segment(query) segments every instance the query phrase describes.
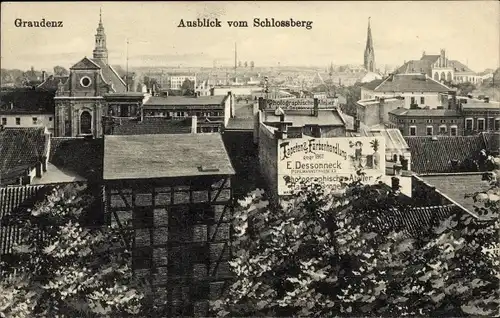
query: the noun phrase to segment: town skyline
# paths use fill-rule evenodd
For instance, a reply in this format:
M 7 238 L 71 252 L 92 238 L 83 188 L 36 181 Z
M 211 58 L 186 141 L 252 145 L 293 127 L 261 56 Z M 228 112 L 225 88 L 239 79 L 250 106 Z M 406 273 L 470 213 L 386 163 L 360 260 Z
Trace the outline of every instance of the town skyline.
M 130 67 L 171 67 L 179 65 L 195 67 L 234 66 L 234 42 L 238 47 L 238 58 L 242 61 L 253 61 L 260 67 L 292 66 L 325 67 L 331 63 L 335 65 L 351 64 L 362 65 L 367 33 L 368 18 L 370 17 L 376 65 L 402 65 L 405 61 L 419 59 L 423 51 L 429 54 L 437 54 L 444 48 L 448 57 L 462 62 L 477 72 L 499 66 L 499 3 L 491 1 L 457 2 L 429 2 L 356 2 L 330 2 L 290 3 L 285 7 L 275 2 L 201 3 L 155 3 L 147 2 L 139 6 L 135 3 L 116 4 L 107 2 L 83 3 L 2 3 L 2 33 L 1 46 L 2 68 L 29 69 L 32 65 L 37 69 L 51 69 L 55 64 L 70 68 L 82 56 L 91 56 L 100 8 L 107 37 L 110 64 L 126 65 L 127 42 Z M 177 28 L 180 19 L 194 20 L 198 18 L 217 18 L 224 22 L 230 20 L 244 20 L 249 22 L 249 28 L 231 28 L 226 25 L 220 28 Z M 312 21 L 312 28 L 252 28 L 253 17 Z M 37 21 L 43 19 L 63 22 L 64 26 L 60 28 L 24 28 L 14 26 L 14 20 Z M 452 8 L 454 14 L 442 14 Z

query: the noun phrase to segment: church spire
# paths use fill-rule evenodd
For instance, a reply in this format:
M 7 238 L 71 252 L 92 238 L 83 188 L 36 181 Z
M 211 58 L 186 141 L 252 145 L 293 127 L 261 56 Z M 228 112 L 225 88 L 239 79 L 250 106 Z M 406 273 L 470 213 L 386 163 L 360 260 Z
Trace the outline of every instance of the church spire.
M 95 48 L 93 51 L 93 58 L 97 60 L 99 60 L 106 64 L 108 64 L 108 53 L 106 45 L 106 37 L 102 21 L 102 11 L 100 8 L 99 20 L 98 29 L 97 27 L 97 32 L 95 35 Z
M 371 31 L 370 18 L 369 16 L 368 21 L 367 39 L 366 46 L 364 56 L 364 65 L 365 69 L 371 72 L 375 72 L 375 59 L 374 54 L 373 41 Z

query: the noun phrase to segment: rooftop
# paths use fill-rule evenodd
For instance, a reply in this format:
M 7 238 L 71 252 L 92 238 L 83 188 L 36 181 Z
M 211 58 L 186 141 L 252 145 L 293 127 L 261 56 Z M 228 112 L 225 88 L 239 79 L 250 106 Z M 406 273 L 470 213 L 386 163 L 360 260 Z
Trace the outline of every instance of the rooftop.
M 318 116 L 312 116 L 312 109 L 308 110 L 301 110 L 285 111 L 285 121 L 292 122 L 292 126 L 297 127 L 302 127 L 308 125 L 335 126 L 345 126 L 345 122 L 337 110 L 318 110 Z M 273 123 L 280 122 L 280 116 L 276 116 L 274 112 L 264 112 L 264 122 Z
M 170 178 L 177 177 L 188 177 L 208 175 L 231 175 L 235 173 L 220 134 L 216 133 L 208 134 L 181 134 L 173 135 L 169 134 L 155 135 L 104 136 L 104 167 L 103 175 L 105 180 L 136 179 Z
M 5 180 L 15 179 L 23 175 L 26 169 L 31 169 L 41 162 L 43 156 L 48 156 L 50 135 L 46 133 L 45 128 L 4 128 L 0 132 L 0 177 Z
M 254 128 L 254 119 L 252 118 L 230 118 L 228 122 L 228 125 L 224 128 L 227 130 L 253 130 Z
M 414 117 L 459 117 L 461 116 L 460 112 L 456 110 L 446 109 L 414 109 L 398 108 L 388 112 L 397 116 Z
M 412 171 L 419 173 L 446 173 L 458 171 L 452 164 L 452 160 L 457 160 L 459 166 L 466 163 L 469 160 L 473 160 L 477 158 L 481 150 L 487 149 L 483 135 L 478 135 L 474 136 L 407 136 L 405 138 L 410 148 L 412 156 Z M 464 170 L 469 169 L 468 165 L 463 167 Z
M 381 84 L 374 89 L 374 91 L 379 92 L 446 92 L 453 91 L 453 89 L 445 85 L 438 82 L 424 74 L 394 74 L 385 79 Z
M 392 128 L 378 129 L 371 129 L 368 127 L 363 127 L 357 132 L 348 132 L 346 137 L 376 137 L 380 136 L 385 138 L 386 150 L 395 152 L 399 151 L 404 152 L 409 151 L 410 147 L 402 135 L 399 129 Z
M 162 96 L 153 96 L 148 99 L 144 105 L 145 107 L 152 106 L 192 106 L 215 105 L 220 105 L 224 102 L 228 95 L 218 95 L 216 96 L 202 96 L 196 97 L 174 96 L 170 96 L 166 97 Z
M 191 133 L 192 119 L 191 116 L 183 120 L 176 120 L 159 117 L 144 117 L 143 122 L 136 119 L 121 119 L 113 126 L 112 135 L 130 135 L 153 134 L 168 134 Z
M 487 191 L 490 187 L 488 182 L 484 182 L 480 173 L 462 173 L 458 174 L 449 174 L 443 175 L 443 174 L 432 176 L 423 176 L 422 179 L 435 187 L 454 201 L 459 204 L 470 212 L 474 213 L 474 202 L 472 198 L 465 198 L 465 195 L 479 191 Z

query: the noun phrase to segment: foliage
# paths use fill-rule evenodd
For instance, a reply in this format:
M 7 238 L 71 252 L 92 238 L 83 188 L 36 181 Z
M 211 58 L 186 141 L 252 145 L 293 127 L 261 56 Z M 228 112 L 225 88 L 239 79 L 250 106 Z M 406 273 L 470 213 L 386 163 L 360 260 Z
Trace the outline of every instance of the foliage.
M 2 263 L 3 276 L 0 285 L 0 317 L 108 317 L 115 316 L 122 317 L 126 314 L 135 314 L 139 312 L 143 296 L 135 287 L 129 266 L 130 256 L 127 252 L 118 252 L 114 249 L 119 245 L 120 238 L 117 229 L 109 227 L 88 228 L 81 225 L 86 216 L 86 210 L 92 202 L 92 198 L 86 194 L 85 187 L 71 185 L 61 188 L 57 188 L 47 197 L 45 201 L 30 211 L 19 223 L 21 227 L 21 241 L 14 246 L 12 255 Z
M 69 75 L 69 71 L 63 67 L 61 66 L 55 66 L 53 70 L 54 70 L 54 75 L 57 76 L 67 76 Z
M 269 204 L 262 191 L 256 190 L 243 200 L 234 215 L 235 241 L 233 245 L 235 258 L 230 262 L 235 275 L 235 281 L 222 298 L 212 303 L 212 310 L 219 316 L 302 316 L 320 317 L 333 315 L 353 317 L 372 315 L 381 316 L 490 316 L 499 314 L 499 261 L 483 250 L 484 245 L 491 251 L 498 247 L 498 182 L 493 194 L 488 194 L 487 208 L 491 210 L 489 219 L 478 219 L 464 212 L 457 213 L 427 229 L 422 228 L 419 236 L 411 236 L 404 226 L 382 222 L 389 210 L 399 210 L 405 214 L 407 207 L 398 202 L 398 193 L 381 185 L 365 185 L 355 182 L 349 184 L 344 194 L 332 192 L 328 187 L 319 183 L 305 183 L 278 207 Z M 477 193 L 474 197 L 485 198 L 483 194 Z
M 195 93 L 194 81 L 192 81 L 186 78 L 182 84 L 181 87 L 182 95 L 185 96 L 193 96 Z
M 470 94 L 475 90 L 476 90 L 476 86 L 472 83 L 468 82 L 463 83 L 451 84 L 450 86 L 457 89 L 457 95 L 460 96 L 466 96 Z
M 252 70 L 255 66 L 254 61 L 251 61 L 250 63 L 250 67 Z

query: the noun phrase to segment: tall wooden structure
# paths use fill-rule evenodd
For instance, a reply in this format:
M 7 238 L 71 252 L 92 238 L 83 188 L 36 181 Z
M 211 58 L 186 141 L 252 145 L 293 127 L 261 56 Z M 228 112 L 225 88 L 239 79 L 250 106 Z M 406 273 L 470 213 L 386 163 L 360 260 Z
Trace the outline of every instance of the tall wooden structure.
M 207 316 L 208 300 L 217 298 L 230 277 L 229 260 L 231 253 L 230 237 L 231 233 L 230 218 L 232 211 L 231 177 L 235 173 L 226 151 L 220 134 L 186 134 L 182 135 L 105 136 L 104 178 L 106 201 L 106 214 L 108 222 L 114 223 L 132 235 L 124 236 L 124 244 L 133 251 L 133 272 L 150 287 L 152 303 L 164 308 L 161 316 Z

